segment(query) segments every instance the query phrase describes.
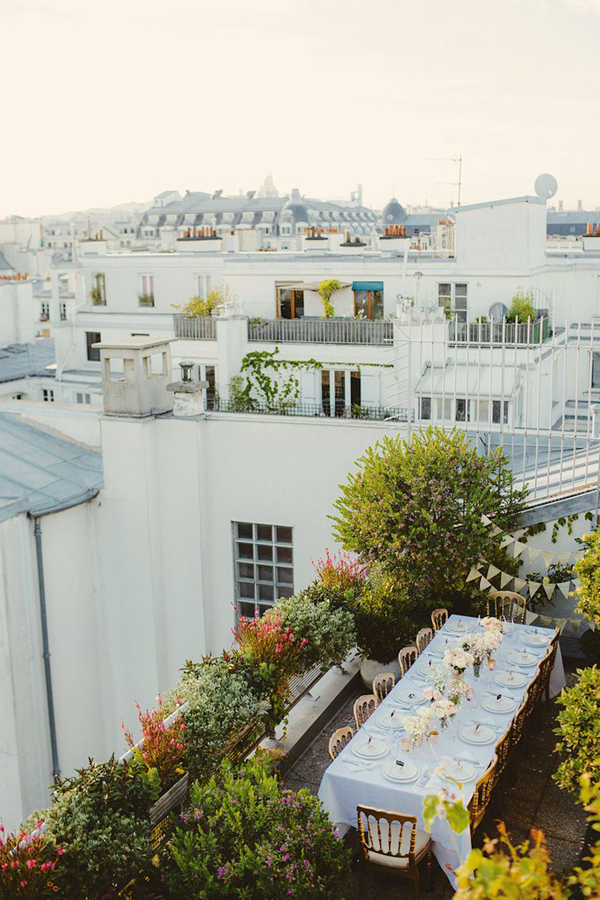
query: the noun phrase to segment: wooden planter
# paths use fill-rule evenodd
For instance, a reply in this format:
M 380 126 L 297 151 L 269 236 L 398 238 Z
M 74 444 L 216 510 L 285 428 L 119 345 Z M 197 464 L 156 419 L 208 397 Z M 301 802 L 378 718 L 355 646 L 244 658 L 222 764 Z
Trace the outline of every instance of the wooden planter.
M 178 809 L 181 809 L 187 798 L 189 785 L 189 773 L 185 773 L 177 782 L 162 795 L 150 809 L 149 813 L 151 823 L 156 826 L 161 822 L 172 812 Z

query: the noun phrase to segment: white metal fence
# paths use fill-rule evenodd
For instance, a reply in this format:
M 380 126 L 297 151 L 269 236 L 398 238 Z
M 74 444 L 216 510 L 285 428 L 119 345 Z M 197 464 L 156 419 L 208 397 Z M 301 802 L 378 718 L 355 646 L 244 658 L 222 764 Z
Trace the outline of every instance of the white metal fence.
M 389 345 L 393 342 L 393 322 L 385 320 L 339 319 L 312 319 L 307 317 L 296 319 L 270 319 L 248 320 L 248 341 L 312 343 L 330 344 Z
M 434 425 L 445 428 L 463 427 L 483 454 L 500 445 L 508 457 L 517 480 L 529 486 L 532 499 L 537 500 L 598 486 L 600 442 L 597 424 L 600 396 L 600 320 L 586 323 L 567 323 L 551 332 L 542 320 L 520 324 L 496 323 L 492 330 L 479 323 L 462 328 L 465 323 L 444 323 L 422 311 L 409 310 L 394 323 L 394 347 L 387 351 L 393 364 L 387 387 L 389 405 L 403 411 L 397 428 L 408 434 L 414 429 Z

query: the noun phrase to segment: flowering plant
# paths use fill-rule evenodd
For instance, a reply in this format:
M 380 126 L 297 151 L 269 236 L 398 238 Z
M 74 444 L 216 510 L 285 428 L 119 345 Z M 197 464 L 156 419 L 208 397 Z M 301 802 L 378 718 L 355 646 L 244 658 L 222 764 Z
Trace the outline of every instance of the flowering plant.
M 490 657 L 494 650 L 496 650 L 502 642 L 503 638 L 502 630 L 498 630 L 494 628 L 493 629 L 489 629 L 483 634 L 482 641 L 483 649 L 486 656 Z
M 360 559 L 344 551 L 332 554 L 326 548 L 325 557 L 315 561 L 311 561 L 315 568 L 319 580 L 328 588 L 334 588 L 344 592 L 354 588 L 360 588 L 365 580 L 368 568 Z
M 22 829 L 15 833 L 5 834 L 4 826 L 0 823 L 0 900 L 16 900 L 16 898 L 30 898 L 32 899 L 54 897 L 59 890 L 54 881 L 54 871 L 64 851 L 42 833 L 29 834 Z M 42 822 L 37 822 L 36 830 L 42 827 Z
M 447 720 L 453 717 L 457 713 L 458 707 L 453 701 L 447 698 L 440 698 L 434 702 L 430 708 L 435 716 L 439 719 L 443 728 L 447 724 Z
M 442 699 L 442 695 L 441 691 L 434 687 L 429 687 L 424 689 L 423 694 L 423 698 L 430 700 L 432 704 L 437 701 Z
M 142 734 L 142 741 L 137 745 L 131 732 L 121 723 L 127 745 L 147 769 L 156 769 L 163 789 L 169 788 L 184 771 L 181 764 L 185 751 L 185 734 L 186 724 L 182 716 L 169 725 L 164 724 L 166 715 L 161 697 L 158 698 L 158 709 L 142 711 L 140 705 L 135 703 Z
M 450 671 L 447 665 L 443 663 L 438 663 L 440 664 L 428 666 L 427 669 L 426 677 L 435 690 L 443 694 L 450 677 Z
M 411 738 L 414 744 L 425 737 L 429 734 L 431 716 L 419 715 L 414 716 L 408 716 L 404 718 L 404 729 Z M 422 707 L 418 713 L 425 712 L 429 713 L 429 707 Z
M 463 673 L 468 667 L 473 665 L 474 657 L 471 652 L 460 647 L 447 646 L 444 655 L 444 662 L 457 673 Z
M 337 836 L 319 801 L 304 789 L 296 793 L 281 788 L 264 763 L 254 760 L 236 772 L 227 762 L 206 785 L 194 784 L 191 789 L 191 807 L 180 819 L 179 826 L 169 841 L 167 861 L 167 884 L 173 897 L 201 897 L 205 900 L 246 900 L 252 896 L 265 900 L 306 900 L 341 897 L 346 874 L 350 864 L 349 853 Z
M 449 700 L 451 700 L 458 707 L 463 700 L 471 700 L 472 694 L 472 690 L 470 686 L 463 678 L 455 677 L 450 682 L 447 687 L 446 693 Z
M 502 622 L 496 617 L 486 616 L 481 620 L 481 624 L 487 631 L 494 632 L 502 632 L 503 628 Z
M 248 656 L 257 665 L 263 663 L 276 666 L 281 683 L 285 685 L 293 675 L 297 674 L 303 667 L 303 659 L 308 642 L 306 638 L 298 640 L 289 626 L 284 625 L 280 611 L 276 607 L 260 618 L 257 612 L 252 619 L 241 617 L 237 628 L 233 629 L 233 634 L 242 653 Z

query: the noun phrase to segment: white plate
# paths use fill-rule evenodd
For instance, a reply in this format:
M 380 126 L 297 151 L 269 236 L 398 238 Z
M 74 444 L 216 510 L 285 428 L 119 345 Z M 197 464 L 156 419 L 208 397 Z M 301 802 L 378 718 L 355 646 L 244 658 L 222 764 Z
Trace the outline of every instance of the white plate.
M 494 730 L 488 726 L 482 724 L 476 732 L 474 725 L 462 727 L 459 733 L 461 739 L 471 744 L 483 745 L 496 742 L 497 736 Z
M 443 626 L 443 631 L 449 634 L 454 635 L 463 636 L 469 633 L 469 629 L 467 625 L 463 622 L 454 622 L 450 623 L 446 623 L 444 627 Z
M 551 639 L 541 634 L 525 634 L 522 638 L 522 643 L 532 647 L 537 647 L 539 648 L 547 646 L 550 640 Z
M 419 704 L 423 702 L 423 687 L 415 685 L 411 686 L 404 685 L 394 691 L 391 699 L 392 703 L 395 700 L 402 703 L 413 705 Z
M 429 665 L 429 661 L 424 661 L 420 663 L 417 667 L 417 672 L 427 678 L 439 663 L 441 661 L 433 658 L 431 661 L 431 665 Z
M 403 724 L 405 713 L 394 710 L 391 711 L 387 710 L 387 711 L 379 713 L 374 717 L 375 724 L 383 728 L 398 729 L 403 729 Z
M 386 755 L 388 751 L 387 745 L 383 741 L 373 737 L 370 743 L 366 740 L 363 742 L 352 747 L 353 753 L 363 759 L 377 759 Z
M 499 685 L 505 687 L 509 687 L 519 688 L 524 686 L 527 682 L 527 678 L 523 673 L 519 672 L 500 671 L 496 675 L 494 680 Z
M 488 711 L 495 713 L 504 714 L 512 712 L 516 707 L 516 702 L 509 697 L 503 696 L 498 700 L 492 697 L 489 697 L 483 700 L 482 707 Z
M 384 764 L 381 771 L 388 780 L 395 782 L 409 782 L 414 781 L 418 777 L 419 771 L 415 763 L 409 760 L 403 760 L 405 766 L 401 767 L 397 766 L 394 759 Z
M 537 665 L 539 658 L 533 654 L 525 652 L 512 651 L 507 656 L 507 661 L 515 665 L 518 665 L 524 667 L 529 667 Z
M 458 760 L 460 761 L 448 761 L 444 763 L 444 770 L 439 775 L 446 780 L 454 780 L 462 783 L 473 780 L 477 775 L 477 771 L 474 765 Z

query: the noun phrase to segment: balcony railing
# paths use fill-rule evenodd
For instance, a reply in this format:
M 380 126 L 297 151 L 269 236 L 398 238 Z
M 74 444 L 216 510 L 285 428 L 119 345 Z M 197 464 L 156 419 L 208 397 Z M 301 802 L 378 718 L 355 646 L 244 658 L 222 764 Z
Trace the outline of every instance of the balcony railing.
M 300 318 L 298 319 L 248 320 L 248 341 L 287 343 L 358 344 L 367 345 L 389 345 L 393 343 L 393 323 L 385 320 L 339 319 L 322 319 Z
M 174 329 L 176 338 L 188 340 L 216 340 L 216 320 L 210 316 L 206 316 L 190 317 L 184 314 L 176 314 L 174 317 Z
M 450 342 L 470 344 L 488 344 L 499 345 L 503 344 L 522 345 L 538 344 L 548 338 L 550 334 L 549 321 L 546 316 L 531 323 L 492 322 L 488 323 L 473 322 L 469 323 L 453 320 L 448 323 L 448 338 Z
M 234 403 L 223 400 L 211 400 L 208 404 L 208 409 L 216 412 L 246 414 L 271 415 L 293 417 L 326 418 L 342 419 L 350 421 L 379 421 L 392 420 L 406 423 L 408 412 L 406 408 L 394 407 L 368 407 L 355 404 L 348 406 L 342 404 L 326 408 L 320 403 L 300 403 L 288 406 L 271 407 L 255 402 L 251 406 L 244 403 Z

